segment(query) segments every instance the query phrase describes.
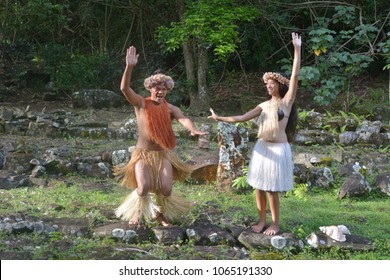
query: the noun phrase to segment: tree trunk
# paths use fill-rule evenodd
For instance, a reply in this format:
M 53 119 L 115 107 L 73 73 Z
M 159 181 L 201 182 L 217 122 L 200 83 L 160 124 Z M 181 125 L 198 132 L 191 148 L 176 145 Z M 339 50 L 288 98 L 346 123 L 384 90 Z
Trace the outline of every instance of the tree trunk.
M 203 45 L 199 45 L 198 48 L 198 89 L 194 96 L 191 96 L 190 105 L 190 109 L 194 112 L 203 113 L 209 110 L 210 104 L 210 100 L 208 92 L 207 83 L 207 76 L 208 58 L 207 49 Z
M 190 47 L 188 43 L 184 43 L 182 46 L 184 59 L 186 72 L 187 83 L 187 87 L 188 93 L 190 97 L 190 102 L 192 98 L 192 96 L 196 95 L 196 84 L 195 69 L 194 65 L 193 56 L 191 52 Z
M 192 101 L 196 95 L 196 82 L 195 69 L 192 52 L 191 51 L 191 47 L 189 43 L 185 43 L 182 45 L 185 67 L 186 71 L 187 85 L 187 89 L 188 95 L 190 98 L 190 107 L 194 107 L 192 106 L 191 105 Z M 183 16 L 185 11 L 185 7 L 184 0 L 178 0 L 177 3 L 178 11 L 180 19 L 183 20 Z

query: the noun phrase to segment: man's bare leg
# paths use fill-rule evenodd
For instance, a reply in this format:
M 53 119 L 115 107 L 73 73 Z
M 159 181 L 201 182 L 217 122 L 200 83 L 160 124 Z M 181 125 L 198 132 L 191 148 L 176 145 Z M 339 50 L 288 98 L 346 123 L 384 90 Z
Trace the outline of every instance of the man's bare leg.
M 257 189 L 256 192 L 256 203 L 259 215 L 259 223 L 252 226 L 252 230 L 257 233 L 259 233 L 262 231 L 266 224 L 266 197 L 265 192 Z
M 165 217 L 161 212 L 158 212 L 157 215 L 157 219 L 162 226 L 167 227 L 172 225 L 172 224 L 168 222 L 168 221 Z
M 160 178 L 161 185 L 161 189 L 159 190 L 160 194 L 161 195 L 166 197 L 170 196 L 172 192 L 173 179 L 172 172 L 173 174 L 173 169 L 171 163 L 166 159 L 164 159 L 163 162 L 162 167 L 159 174 Z M 173 225 L 165 218 L 165 217 L 162 212 L 158 212 L 157 215 L 157 219 L 161 225 L 165 227 Z
M 268 192 L 268 197 L 271 213 L 272 219 L 272 223 L 263 233 L 263 234 L 268 235 L 276 235 L 279 231 L 280 230 L 279 225 L 279 209 L 280 205 L 279 198 L 279 193 L 277 192 Z
M 141 210 L 142 209 L 138 209 L 137 213 L 129 220 L 128 224 L 131 225 L 139 225 L 141 223 L 140 219 L 142 215 Z
M 173 168 L 171 163 L 166 159 L 164 159 L 162 165 L 161 169 L 159 173 L 159 177 L 161 185 L 161 189 L 159 191 L 160 194 L 167 197 L 171 195 L 172 191 L 173 179 Z
M 136 163 L 135 168 L 135 175 L 137 183 L 137 189 L 136 189 L 138 196 L 143 197 L 141 196 L 145 196 L 149 193 L 150 185 L 151 185 L 150 178 L 150 168 L 146 165 L 145 164 L 143 160 L 141 160 Z M 129 221 L 129 225 L 139 225 L 141 216 L 142 216 L 141 209 L 140 209 L 136 215 Z

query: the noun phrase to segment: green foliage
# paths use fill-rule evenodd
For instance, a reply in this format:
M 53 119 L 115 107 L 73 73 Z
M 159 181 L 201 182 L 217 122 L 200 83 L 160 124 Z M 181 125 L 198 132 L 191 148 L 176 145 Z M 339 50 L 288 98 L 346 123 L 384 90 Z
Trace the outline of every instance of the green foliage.
M 1 43 L 2 52 L 2 56 L 3 60 L 1 61 L 2 65 L 8 71 L 5 71 L 1 78 L 8 87 L 10 89 L 21 88 L 27 85 L 26 77 L 29 72 L 33 67 L 31 65 L 31 60 L 33 57 L 33 50 L 29 44 L 24 40 L 17 40 L 14 44 L 7 40 Z
M 348 25 L 353 24 L 356 18 L 355 15 L 355 9 L 354 7 L 346 6 L 336 6 L 335 9 L 335 14 L 333 19 L 333 23 L 335 24 L 338 23 L 342 23 Z
M 337 135 L 353 128 L 352 130 L 360 126 L 363 121 L 367 119 L 368 115 L 359 115 L 352 112 L 347 112 L 340 110 L 336 112 L 325 110 L 325 118 L 323 119 L 324 123 L 321 128 L 326 131 L 330 132 L 333 135 L 337 136 Z
M 310 229 L 306 228 L 305 227 L 304 225 L 300 225 L 296 227 L 292 230 L 293 233 L 297 235 L 297 237 L 303 240 L 310 234 Z
M 378 43 L 378 52 L 383 56 L 386 61 L 387 65 L 384 66 L 383 70 L 390 70 L 390 32 L 388 32 L 387 35 L 387 40 L 382 42 Z
M 305 127 L 306 125 L 305 123 L 307 122 L 309 117 L 309 113 L 314 111 L 314 109 L 313 109 L 309 111 L 304 109 L 300 109 L 299 107 L 298 112 L 298 121 L 297 128 L 300 129 Z
M 249 129 L 253 127 L 253 122 L 251 121 L 244 121 L 246 122 L 241 122 L 235 123 L 235 126 L 239 127 L 243 127 L 244 128 Z
M 144 1 L 140 0 L 124 2 L 100 1 L 69 1 L 30 0 L 26 1 L 0 1 L 0 19 L 2 23 L 2 35 L 0 42 L 5 69 L 4 74 L 7 87 L 28 87 L 37 76 L 44 83 L 55 81 L 58 90 L 70 90 L 82 87 L 117 87 L 113 81 L 118 81 L 123 60 L 117 58 L 123 55 L 125 49 L 130 43 L 142 50 L 140 63 L 149 73 L 157 68 L 168 67 L 181 79 L 184 68 L 180 55 L 168 58 L 157 50 L 162 43 L 166 51 L 171 52 L 179 49 L 184 42 L 189 42 L 193 50 L 200 46 L 213 50 L 214 60 L 208 68 L 208 75 L 220 76 L 223 70 L 265 71 L 279 63 L 287 74 L 291 69 L 291 55 L 288 44 L 291 30 L 300 30 L 304 38 L 303 59 L 300 80 L 302 88 L 312 92 L 317 103 L 324 105 L 331 103 L 342 93 L 349 92 L 352 79 L 370 66 L 375 71 L 389 69 L 390 59 L 389 51 L 390 45 L 389 35 L 384 30 L 388 23 L 385 1 L 360 1 L 359 7 L 346 3 L 287 3 L 282 1 L 264 2 L 221 0 L 184 1 L 186 11 L 181 21 L 177 21 L 177 3 L 162 1 Z M 171 65 L 166 61 L 173 57 L 175 61 Z M 378 57 L 384 60 L 371 62 Z M 354 97 L 346 102 L 355 102 Z M 59 46 L 63 46 L 63 52 L 59 51 Z M 181 95 L 178 101 L 183 100 Z
M 313 112 L 315 110 L 313 109 L 309 111 L 304 109 L 302 110 L 303 109 L 299 109 L 298 115 L 298 119 L 303 122 L 306 122 L 309 116 L 309 112 Z
M 335 40 L 334 36 L 337 34 L 335 31 L 325 28 L 319 26 L 319 27 L 314 29 L 309 32 L 310 39 L 308 40 L 308 44 L 310 44 L 311 48 L 315 53 L 317 55 L 321 54 L 322 53 L 326 53 L 330 47 L 331 48 L 334 44 Z
M 50 232 L 49 235 L 49 241 L 52 242 L 59 241 L 63 239 L 64 237 L 62 233 L 60 232 Z
M 390 145 L 388 146 L 381 146 L 378 148 L 378 152 L 383 153 L 383 154 L 390 153 Z
M 16 36 L 31 42 L 41 42 L 48 39 L 55 39 L 60 30 L 67 27 L 71 19 L 67 16 L 69 5 L 60 3 L 53 3 L 53 1 L 47 0 L 30 0 L 28 1 L 3 1 L 4 11 L 0 15 L 3 23 L 5 23 L 2 27 L 6 37 L 4 38 L 12 38 L 10 35 L 13 33 L 13 38 Z
M 58 44 L 47 45 L 39 54 L 35 55 L 32 61 L 37 69 L 42 69 L 50 78 L 50 79 L 54 84 L 54 88 L 58 91 L 72 91 L 85 88 L 112 88 L 112 82 L 119 74 L 116 65 L 108 55 L 104 53 L 101 53 L 93 55 L 86 55 L 77 53 L 73 54 L 68 51 L 66 47 Z
M 321 74 L 320 70 L 316 67 L 310 66 L 303 66 L 300 71 L 299 80 L 301 82 L 301 86 L 304 88 L 308 88 L 312 85 L 317 83 L 320 79 L 321 78 Z
M 328 79 L 322 79 L 318 88 L 314 90 L 314 96 L 313 100 L 317 102 L 317 103 L 321 105 L 325 105 L 329 104 L 337 98 L 337 97 L 342 91 L 344 89 L 347 82 L 347 78 L 342 76 L 336 76 L 331 75 Z
M 248 168 L 246 165 L 243 169 L 243 175 L 238 177 L 233 180 L 233 186 L 232 184 L 233 189 L 240 193 L 244 193 L 247 192 L 253 188 L 246 182 L 248 172 Z
M 181 22 L 172 22 L 169 27 L 163 26 L 157 29 L 157 39 L 159 43 L 164 45 L 166 51 L 170 52 L 176 50 L 184 43 L 188 42 L 193 39 L 200 45 L 212 45 L 214 54 L 218 60 L 226 61 L 229 55 L 235 52 L 239 38 L 239 27 L 238 23 L 242 21 L 251 21 L 258 15 L 258 11 L 252 7 L 240 5 L 236 4 L 234 0 L 216 0 L 208 1 L 202 0 L 193 2 L 189 6 L 184 18 Z
M 368 116 L 366 115 L 367 116 L 362 115 L 358 115 L 352 112 L 349 112 L 347 113 L 343 111 L 339 111 L 339 114 L 345 119 L 343 120 L 353 119 L 357 122 L 357 126 L 359 126 L 363 121 L 367 119 Z
M 288 197 L 294 196 L 298 198 L 299 199 L 306 200 L 307 198 L 308 184 L 306 183 L 301 183 L 297 184 L 294 184 L 294 186 L 293 190 L 286 192 L 285 196 Z
M 92 55 L 94 56 L 78 54 L 72 55 L 69 62 L 59 66 L 53 78 L 58 88 L 65 90 L 76 90 L 82 88 L 106 88 L 111 86 L 112 80 L 117 76 L 112 73 L 117 74 L 108 55 L 104 54 Z
M 6 53 L 4 62 L 8 70 L 6 74 L 6 81 L 8 85 L 16 84 L 29 87 L 35 90 L 42 90 L 44 85 L 36 88 L 37 84 L 34 80 L 41 79 L 43 83 L 53 82 L 55 90 L 62 92 L 76 90 L 88 87 L 93 88 L 112 88 L 113 82 L 118 75 L 117 68 L 114 60 L 105 53 L 89 54 L 83 54 L 68 43 L 65 38 L 71 24 L 69 5 L 44 0 L 22 2 L 18 1 L 4 3 L 5 11 L 0 13 L 0 17 L 6 22 L 0 44 Z
M 313 92 L 315 102 L 321 105 L 327 105 L 331 103 L 343 92 L 349 94 L 351 78 L 355 77 L 368 67 L 373 60 L 372 54 L 366 55 L 371 49 L 371 43 L 381 30 L 374 24 L 366 24 L 359 21 L 356 9 L 350 6 L 336 6 L 333 14 L 317 18 L 316 22 L 308 31 L 309 36 L 307 42 L 315 57 L 313 66 L 303 67 L 300 79 L 304 88 Z

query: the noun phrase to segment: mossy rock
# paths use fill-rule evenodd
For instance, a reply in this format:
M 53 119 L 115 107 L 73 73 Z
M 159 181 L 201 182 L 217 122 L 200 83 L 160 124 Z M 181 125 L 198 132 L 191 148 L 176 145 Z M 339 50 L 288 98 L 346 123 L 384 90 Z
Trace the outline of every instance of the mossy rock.
M 332 158 L 330 157 L 325 156 L 321 158 L 321 162 L 324 164 L 322 165 L 329 166 L 327 167 L 331 166 L 332 162 Z
M 261 252 L 254 252 L 250 254 L 250 259 L 253 260 L 283 260 L 285 259 L 283 255 L 273 252 L 269 252 L 265 253 Z

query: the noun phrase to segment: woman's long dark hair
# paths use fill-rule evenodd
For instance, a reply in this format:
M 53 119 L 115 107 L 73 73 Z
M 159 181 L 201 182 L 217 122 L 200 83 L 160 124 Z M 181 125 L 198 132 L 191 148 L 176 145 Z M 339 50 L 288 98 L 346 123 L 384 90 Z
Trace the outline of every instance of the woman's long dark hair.
M 292 106 L 287 125 L 285 130 L 287 135 L 288 141 L 291 142 L 289 143 L 294 142 L 296 131 L 298 120 L 298 115 L 296 106 L 294 102 Z M 282 98 L 285 96 L 288 90 L 288 86 L 279 82 L 279 93 Z

